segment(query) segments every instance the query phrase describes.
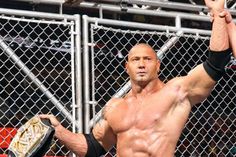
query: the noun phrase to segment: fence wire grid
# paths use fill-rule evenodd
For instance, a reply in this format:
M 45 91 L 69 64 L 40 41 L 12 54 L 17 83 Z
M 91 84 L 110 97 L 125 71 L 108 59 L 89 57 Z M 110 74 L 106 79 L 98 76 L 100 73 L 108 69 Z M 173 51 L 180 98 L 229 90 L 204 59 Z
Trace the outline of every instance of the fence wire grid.
M 72 102 L 72 67 L 71 48 L 72 42 L 71 35 L 73 22 L 56 21 L 56 19 L 46 19 L 23 17 L 14 17 L 3 15 L 0 18 L 0 90 L 0 120 L 0 140 L 0 154 L 7 154 L 7 149 L 11 140 L 19 127 L 36 114 L 45 113 L 55 114 L 69 130 L 72 126 L 72 122 L 68 120 L 55 103 L 54 99 L 59 103 L 72 115 L 72 110 L 71 106 Z M 56 156 L 66 156 L 70 152 L 55 139 L 47 155 Z
M 73 121 L 67 119 L 68 114 L 73 115 L 72 107 L 74 94 L 78 94 L 73 91 L 74 86 L 72 76 L 75 73 L 73 65 L 73 51 L 75 46 L 73 33 L 75 32 L 75 23 L 69 20 L 58 20 L 48 17 L 46 18 L 24 17 L 17 15 L 11 17 L 1 13 L 0 20 L 0 118 L 0 154 L 7 154 L 7 148 L 17 129 L 35 114 L 44 113 L 52 113 L 59 119 L 66 128 L 72 130 Z M 91 122 L 95 118 L 109 99 L 122 89 L 122 88 L 129 80 L 124 68 L 125 61 L 128 52 L 131 47 L 138 43 L 147 43 L 153 47 L 158 54 L 166 43 L 176 37 L 176 40 L 166 49 L 161 57 L 161 71 L 159 75 L 162 81 L 166 82 L 174 77 L 187 74 L 187 72 L 198 64 L 202 63 L 206 59 L 210 36 L 191 33 L 187 31 L 180 35 L 176 35 L 176 32 L 160 31 L 164 29 L 150 30 L 146 29 L 146 25 L 141 29 L 137 27 L 124 27 L 124 21 L 119 21 L 120 25 L 115 27 L 107 25 L 93 24 L 88 25 L 88 29 L 87 36 L 90 40 L 82 46 L 89 46 L 89 59 L 82 62 L 89 62 L 89 66 L 83 65 L 76 66 L 82 66 L 89 71 L 89 84 L 84 84 L 80 87 L 81 91 L 90 90 L 89 100 L 85 100 L 83 104 L 88 106 L 89 112 L 88 112 Z M 236 88 L 235 80 L 236 80 L 235 70 L 236 60 L 232 58 L 226 69 L 226 73 L 216 86 L 209 97 L 200 104 L 193 108 L 188 121 L 183 131 L 177 146 L 175 154 L 176 157 L 213 156 L 231 157 L 236 156 L 236 128 L 235 124 L 236 112 L 236 98 L 235 94 Z M 71 152 L 68 150 L 55 139 L 47 155 L 56 156 L 71 156 Z M 116 148 L 114 147 L 104 156 L 108 157 L 116 156 Z M 83 80 L 87 79 L 84 73 Z M 87 26 L 85 22 L 81 24 Z M 92 102 L 92 105 L 86 102 Z M 82 55 L 86 55 L 85 51 Z

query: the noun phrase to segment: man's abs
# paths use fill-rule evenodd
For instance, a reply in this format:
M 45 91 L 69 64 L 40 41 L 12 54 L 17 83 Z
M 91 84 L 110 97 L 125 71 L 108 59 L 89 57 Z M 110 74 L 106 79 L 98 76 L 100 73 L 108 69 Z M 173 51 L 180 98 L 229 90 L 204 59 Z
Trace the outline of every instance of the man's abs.
M 175 148 L 175 141 L 173 144 L 170 140 L 168 134 L 159 132 L 155 132 L 144 130 L 141 131 L 136 129 L 132 129 L 127 132 L 119 135 L 118 134 L 117 149 L 117 156 L 120 157 L 128 157 L 126 156 L 135 157 L 164 157 L 162 156 L 169 157 L 173 157 Z

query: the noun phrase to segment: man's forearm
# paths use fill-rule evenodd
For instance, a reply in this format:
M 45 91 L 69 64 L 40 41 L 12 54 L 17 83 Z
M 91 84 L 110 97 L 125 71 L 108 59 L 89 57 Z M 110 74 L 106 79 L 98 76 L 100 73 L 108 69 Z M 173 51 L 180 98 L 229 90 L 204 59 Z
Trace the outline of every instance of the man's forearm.
M 230 42 L 232 50 L 233 50 L 233 54 L 235 58 L 236 56 L 236 26 L 232 20 L 231 22 L 227 24 L 227 28 Z
M 55 134 L 56 138 L 58 138 L 60 142 L 66 146 L 67 148 L 80 157 L 84 157 L 86 155 L 87 151 L 87 143 L 85 138 L 83 134 L 76 134 L 71 132 L 65 128 L 61 125 L 60 125 L 55 128 L 56 129 Z
M 227 27 L 225 20 L 225 19 L 219 16 L 219 12 L 215 12 L 214 15 L 215 15 L 213 24 L 212 25 L 212 32 L 210 42 L 210 49 L 214 51 L 218 51 L 225 50 L 229 48 L 229 43 Z

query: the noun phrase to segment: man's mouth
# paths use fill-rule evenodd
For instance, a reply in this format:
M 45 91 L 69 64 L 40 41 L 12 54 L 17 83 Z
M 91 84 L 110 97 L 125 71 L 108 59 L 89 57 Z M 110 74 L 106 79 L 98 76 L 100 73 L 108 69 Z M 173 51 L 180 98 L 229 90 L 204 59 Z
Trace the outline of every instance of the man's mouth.
M 141 72 L 137 72 L 138 75 L 145 75 L 147 73 L 142 71 Z
M 147 73 L 144 71 L 139 71 L 136 73 Z

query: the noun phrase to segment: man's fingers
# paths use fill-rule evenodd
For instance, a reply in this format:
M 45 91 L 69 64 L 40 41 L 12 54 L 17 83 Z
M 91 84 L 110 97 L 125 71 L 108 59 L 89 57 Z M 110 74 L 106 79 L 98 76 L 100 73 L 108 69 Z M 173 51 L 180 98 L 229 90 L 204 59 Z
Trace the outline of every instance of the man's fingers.
M 232 17 L 229 11 L 227 10 L 222 11 L 219 15 L 221 18 L 225 18 L 226 22 L 229 23 L 232 21 Z
M 225 18 L 227 23 L 233 22 L 231 21 L 233 20 L 231 15 L 229 11 L 226 11 L 226 13 Z
M 224 10 L 225 11 L 223 11 L 218 15 L 222 18 L 225 17 L 227 14 L 228 13 Z
M 60 123 L 56 118 L 54 115 L 50 114 L 42 114 L 38 115 L 40 118 L 45 119 L 49 119 L 52 125 L 52 126 L 56 127 L 56 126 L 60 125 Z
M 47 114 L 40 114 L 39 116 L 38 114 L 39 118 L 43 118 L 43 119 L 47 118 L 45 119 L 50 119 L 51 115 Z
M 220 12 L 217 16 L 222 17 L 220 18 L 225 18 L 227 24 L 228 23 L 232 22 L 232 17 L 229 11 L 228 10 L 224 10 Z M 215 15 L 211 12 L 209 13 L 210 17 L 210 21 L 213 22 L 215 17 Z

